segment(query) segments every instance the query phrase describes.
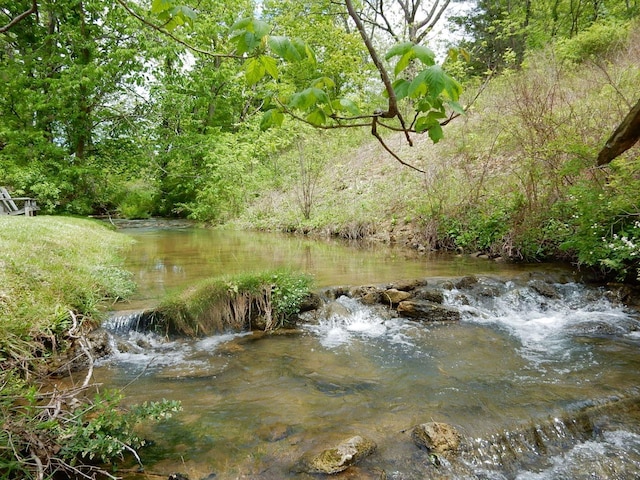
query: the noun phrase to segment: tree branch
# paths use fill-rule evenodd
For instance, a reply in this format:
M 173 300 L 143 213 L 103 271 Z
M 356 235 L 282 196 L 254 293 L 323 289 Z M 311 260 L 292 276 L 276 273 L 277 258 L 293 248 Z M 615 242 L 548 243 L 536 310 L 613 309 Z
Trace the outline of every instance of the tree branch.
M 371 131 L 372 135 L 376 138 L 383 148 L 397 161 L 403 165 L 407 167 L 417 171 L 421 173 L 426 173 L 425 171 L 406 162 L 399 157 L 393 150 L 388 147 L 380 135 L 377 131 L 378 118 L 374 117 L 372 121 L 371 127 Z
M 374 47 L 370 37 L 366 33 L 364 26 L 353 5 L 352 0 L 345 0 L 348 12 L 361 36 L 372 60 L 378 71 L 388 96 L 388 110 L 381 115 L 383 118 L 393 118 L 398 115 L 397 98 L 390 78 L 383 63 Z
M 23 20 L 32 14 L 36 13 L 38 7 L 37 0 L 32 0 L 32 3 L 29 9 L 22 13 L 12 19 L 9 23 L 2 27 L 0 27 L 0 34 L 4 33 Z
M 245 57 L 232 54 L 223 54 L 201 49 L 181 39 L 165 29 L 149 21 L 137 13 L 122 0 L 116 0 L 116 2 L 122 6 L 127 12 L 129 14 L 137 19 L 145 25 L 157 31 L 190 50 L 197 53 L 207 56 L 217 58 L 245 59 Z

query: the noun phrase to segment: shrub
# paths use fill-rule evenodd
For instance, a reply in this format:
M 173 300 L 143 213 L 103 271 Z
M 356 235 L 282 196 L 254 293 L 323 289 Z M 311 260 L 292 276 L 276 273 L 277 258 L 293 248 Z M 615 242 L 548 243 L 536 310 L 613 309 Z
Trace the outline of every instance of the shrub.
M 594 60 L 609 56 L 624 45 L 628 39 L 630 27 L 628 23 L 623 23 L 616 21 L 595 23 L 575 36 L 559 41 L 557 49 L 560 58 L 573 63 L 581 63 L 587 60 Z
M 630 161 L 620 158 L 611 164 L 607 176 L 599 188 L 597 182 L 587 179 L 572 189 L 572 194 L 567 202 L 567 210 L 573 212 L 566 222 L 572 229 L 572 234 L 563 244 L 563 248 L 574 252 L 580 264 L 598 269 L 605 274 L 621 280 L 629 280 L 640 281 L 640 158 Z
M 156 208 L 158 195 L 152 186 L 144 184 L 135 183 L 127 186 L 122 198 L 119 202 L 117 208 L 118 212 L 122 217 L 130 219 L 146 219 L 151 217 Z

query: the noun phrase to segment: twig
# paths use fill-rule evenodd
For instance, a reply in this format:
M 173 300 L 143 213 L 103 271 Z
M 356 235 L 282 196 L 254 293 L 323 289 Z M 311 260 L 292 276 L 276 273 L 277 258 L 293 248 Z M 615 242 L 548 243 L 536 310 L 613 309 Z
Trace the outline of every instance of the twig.
M 88 386 L 91 379 L 93 375 L 94 363 L 94 359 L 89 349 L 88 341 L 79 331 L 79 327 L 76 315 L 70 310 L 69 312 L 73 322 L 73 327 L 69 330 L 69 334 L 72 338 L 77 339 L 81 349 L 86 356 L 89 362 L 89 367 L 81 388 L 85 388 Z
M 145 25 L 157 31 L 194 52 L 211 57 L 220 58 L 245 59 L 245 57 L 232 54 L 223 54 L 201 49 L 181 39 L 165 29 L 149 21 L 137 13 L 122 0 L 116 0 L 129 14 L 137 19 Z
M 388 147 L 380 135 L 377 131 L 377 118 L 374 118 L 372 124 L 371 132 L 373 136 L 377 139 L 384 149 L 396 160 L 403 165 L 408 167 L 421 173 L 427 173 L 423 170 L 408 163 L 403 160 L 394 152 Z

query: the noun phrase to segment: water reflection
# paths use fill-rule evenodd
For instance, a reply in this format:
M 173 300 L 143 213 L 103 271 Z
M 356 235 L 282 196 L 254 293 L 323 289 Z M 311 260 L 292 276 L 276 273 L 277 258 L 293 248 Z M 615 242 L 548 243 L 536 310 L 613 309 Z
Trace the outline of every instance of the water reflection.
M 207 277 L 262 271 L 281 267 L 290 268 L 312 274 L 318 287 L 333 285 L 358 285 L 437 276 L 452 276 L 475 273 L 505 274 L 527 270 L 528 266 L 503 264 L 471 257 L 439 254 L 420 255 L 404 248 L 381 245 L 361 245 L 335 241 L 319 241 L 297 236 L 188 228 L 174 229 L 127 228 L 122 230 L 137 241 L 127 256 L 126 267 L 135 273 L 139 287 L 135 302 L 141 304 L 154 300 L 171 291 Z

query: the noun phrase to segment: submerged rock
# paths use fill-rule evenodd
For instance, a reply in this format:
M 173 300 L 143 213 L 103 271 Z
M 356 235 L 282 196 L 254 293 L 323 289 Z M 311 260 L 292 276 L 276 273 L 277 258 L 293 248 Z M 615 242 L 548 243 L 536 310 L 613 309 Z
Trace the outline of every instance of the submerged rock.
M 264 425 L 257 430 L 257 436 L 261 439 L 265 441 L 273 443 L 284 439 L 288 437 L 292 430 L 290 426 L 286 424 L 282 423 L 276 423 L 271 425 Z
M 377 447 L 376 443 L 364 437 L 358 435 L 341 442 L 336 446 L 325 450 L 318 454 L 313 456 L 306 456 L 301 459 L 299 466 L 301 471 L 312 474 L 335 474 L 344 471 L 350 466 L 360 462 L 361 460 L 375 451 Z
M 444 423 L 434 422 L 430 422 L 418 425 L 413 429 L 411 434 L 415 444 L 422 448 L 426 448 L 428 451 L 438 453 L 453 453 L 459 450 L 461 440 L 461 436 L 453 426 Z
M 457 282 L 455 283 L 455 287 L 458 289 L 467 289 L 473 286 L 478 283 L 478 279 L 476 276 L 470 275 L 472 276 L 466 276 L 462 278 Z
M 399 303 L 397 310 L 400 315 L 407 317 L 414 318 L 418 320 L 438 322 L 436 321 L 460 321 L 461 315 L 459 311 L 442 305 L 436 304 L 432 302 L 420 300 L 407 300 Z
M 539 294 L 545 297 L 555 299 L 560 298 L 559 292 L 557 290 L 554 286 L 544 281 L 540 280 L 534 280 L 529 283 L 530 288 L 537 292 Z

